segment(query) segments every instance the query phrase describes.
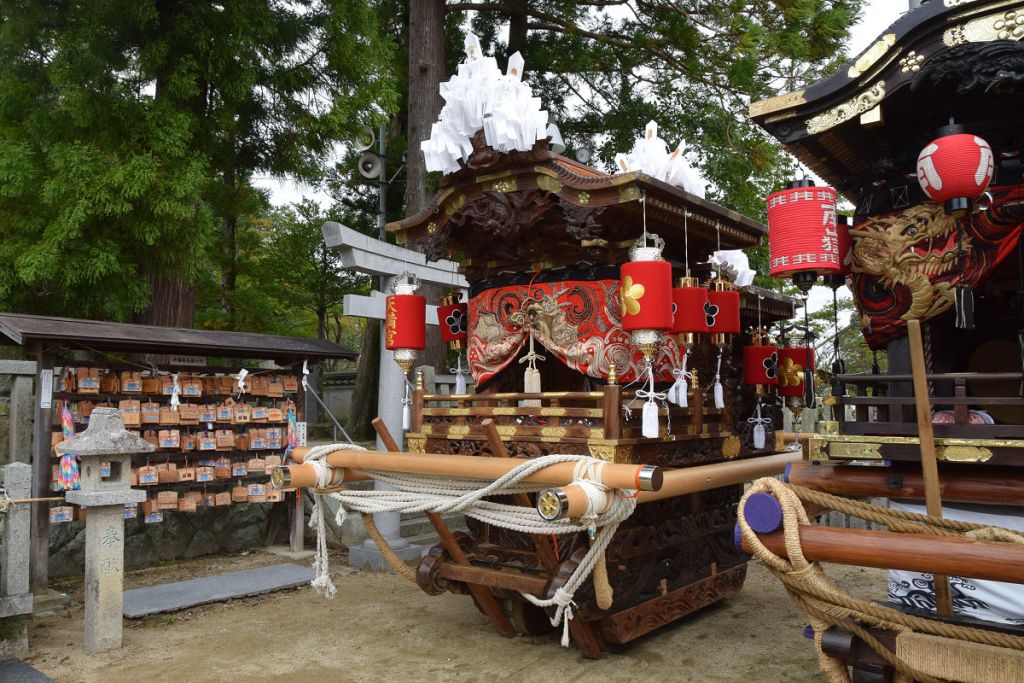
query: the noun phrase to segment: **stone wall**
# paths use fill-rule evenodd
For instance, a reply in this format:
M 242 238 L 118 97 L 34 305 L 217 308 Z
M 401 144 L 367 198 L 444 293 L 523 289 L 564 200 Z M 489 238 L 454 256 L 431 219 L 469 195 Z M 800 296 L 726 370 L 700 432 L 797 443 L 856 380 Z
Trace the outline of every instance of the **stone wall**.
M 189 559 L 205 555 L 245 550 L 266 545 L 271 504 L 237 504 L 230 506 L 202 509 L 192 513 L 166 511 L 163 522 L 146 524 L 141 517 L 125 520 L 125 568 L 139 568 L 170 560 Z M 85 526 L 82 521 L 51 525 L 49 544 L 50 548 L 49 572 L 51 578 L 78 576 L 83 573 Z M 283 518 L 277 529 L 272 529 L 271 543 L 287 542 L 287 526 Z

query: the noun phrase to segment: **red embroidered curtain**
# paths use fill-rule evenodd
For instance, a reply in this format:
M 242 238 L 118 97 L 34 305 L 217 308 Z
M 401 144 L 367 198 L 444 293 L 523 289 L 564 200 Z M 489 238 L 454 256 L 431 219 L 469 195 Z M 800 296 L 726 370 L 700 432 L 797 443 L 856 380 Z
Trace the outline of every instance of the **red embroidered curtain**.
M 594 378 L 607 379 L 609 365 L 614 362 L 619 379 L 624 382 L 632 381 L 643 368 L 642 355 L 621 326 L 620 284 L 618 280 L 598 279 L 502 286 L 486 289 L 471 297 L 469 304 L 469 362 L 472 375 L 477 385 L 487 382 L 511 363 L 526 345 L 528 328 L 538 343 L 567 366 Z M 655 368 L 657 381 L 673 381 L 671 370 L 681 364 L 682 352 L 670 335 L 666 337 L 657 357 Z

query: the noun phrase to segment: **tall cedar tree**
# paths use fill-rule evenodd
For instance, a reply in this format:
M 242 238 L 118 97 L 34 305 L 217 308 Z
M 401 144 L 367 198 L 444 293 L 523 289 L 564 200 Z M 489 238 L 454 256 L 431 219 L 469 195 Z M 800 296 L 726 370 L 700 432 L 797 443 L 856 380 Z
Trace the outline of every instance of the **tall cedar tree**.
M 381 37 L 374 9 L 360 0 L 323 0 L 206 2 L 194 0 L 94 0 L 89 3 L 0 1 L 0 209 L 7 218 L 0 230 L 0 308 L 5 309 L 191 326 L 194 314 L 195 280 L 200 271 L 219 267 L 225 325 L 234 325 L 233 291 L 237 283 L 238 225 L 250 209 L 262 206 L 262 199 L 248 184 L 255 173 L 319 179 L 324 155 L 362 121 L 393 108 L 392 44 Z

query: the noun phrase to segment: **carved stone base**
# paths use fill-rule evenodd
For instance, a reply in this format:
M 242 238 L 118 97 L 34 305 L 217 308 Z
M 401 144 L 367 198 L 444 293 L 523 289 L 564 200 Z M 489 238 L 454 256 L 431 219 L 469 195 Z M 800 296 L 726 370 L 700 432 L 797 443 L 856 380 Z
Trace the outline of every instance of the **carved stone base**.
M 739 591 L 745 579 L 747 567 L 745 563 L 617 613 L 594 622 L 602 639 L 609 644 L 624 644 L 706 607 Z

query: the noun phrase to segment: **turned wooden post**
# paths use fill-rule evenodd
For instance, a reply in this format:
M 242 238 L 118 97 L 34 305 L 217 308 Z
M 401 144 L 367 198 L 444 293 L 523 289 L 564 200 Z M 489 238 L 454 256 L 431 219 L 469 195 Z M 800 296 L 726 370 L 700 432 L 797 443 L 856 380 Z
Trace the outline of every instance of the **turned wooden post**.
M 610 363 L 608 375 L 608 381 L 603 390 L 603 409 L 604 435 L 605 439 L 620 439 L 622 434 L 621 411 L 621 387 L 617 382 L 617 377 L 615 365 Z

